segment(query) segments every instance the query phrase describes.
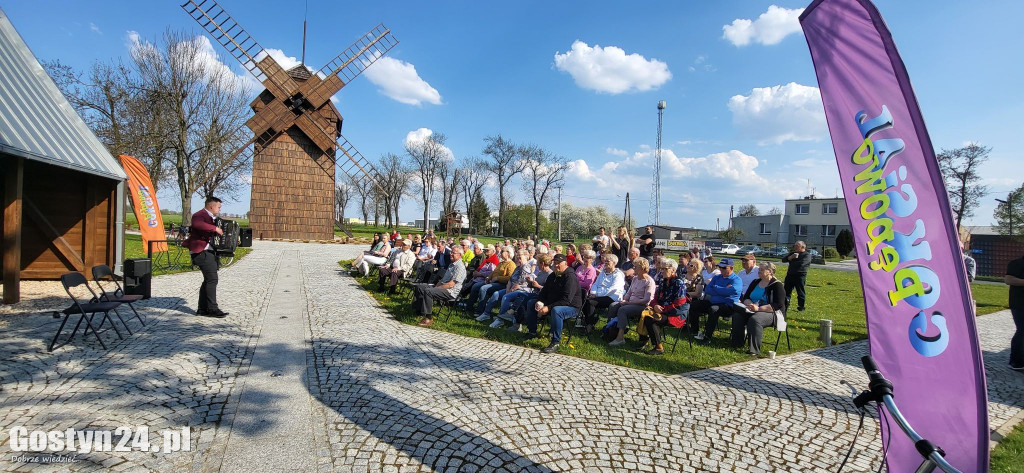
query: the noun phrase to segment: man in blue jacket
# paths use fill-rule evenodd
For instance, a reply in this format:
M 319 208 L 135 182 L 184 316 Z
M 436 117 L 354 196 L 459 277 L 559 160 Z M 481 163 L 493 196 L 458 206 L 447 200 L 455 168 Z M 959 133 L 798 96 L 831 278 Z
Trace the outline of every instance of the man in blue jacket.
M 742 307 L 739 300 L 744 289 L 740 277 L 734 271 L 732 258 L 722 258 L 718 265 L 721 273 L 713 277 L 704 288 L 704 292 L 710 307 L 709 313 L 704 332 L 696 337 L 702 344 L 709 345 L 721 317 L 730 318 L 734 311 Z

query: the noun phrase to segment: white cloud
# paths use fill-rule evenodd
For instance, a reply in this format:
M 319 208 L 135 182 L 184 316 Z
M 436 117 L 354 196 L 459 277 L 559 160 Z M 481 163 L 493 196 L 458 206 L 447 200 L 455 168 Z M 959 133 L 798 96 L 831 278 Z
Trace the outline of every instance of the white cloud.
M 90 22 L 89 27 L 90 31 L 91 31 L 100 35 L 104 34 L 103 33 L 99 27 L 94 23 Z
M 191 40 L 192 44 L 198 47 L 193 60 L 209 74 L 223 74 L 235 82 L 249 93 L 263 89 L 262 85 L 257 82 L 253 76 L 246 71 L 237 74 L 228 65 L 221 61 L 217 51 L 207 36 L 203 35 L 198 35 Z M 143 51 L 156 52 L 157 46 L 150 42 L 142 39 L 138 32 L 130 30 L 126 32 L 126 45 L 132 55 Z
M 803 9 L 788 9 L 772 5 L 755 20 L 745 19 L 736 19 L 729 25 L 723 25 L 723 38 L 729 41 L 736 46 L 740 47 L 755 42 L 764 45 L 772 45 L 777 44 L 790 34 L 799 33 L 801 30 L 798 19 Z
M 617 156 L 624 157 L 628 155 L 628 151 L 611 147 L 607 147 L 605 151 L 609 154 Z
M 378 87 L 379 92 L 392 99 L 405 104 L 420 106 L 424 102 L 437 105 L 442 105 L 441 96 L 438 91 L 420 77 L 412 64 L 396 59 L 388 57 L 382 57 L 364 71 L 369 80 Z
M 613 46 L 603 47 L 596 45 L 592 47 L 578 39 L 572 45 L 570 50 L 564 53 L 555 52 L 554 59 L 556 69 L 570 74 L 578 86 L 599 92 L 614 94 L 635 91 L 645 91 L 655 89 L 671 79 L 672 75 L 666 63 L 655 59 L 647 59 L 637 53 L 627 54 L 623 49 Z
M 300 62 L 295 56 L 287 56 L 281 49 L 269 48 L 265 48 L 264 51 L 274 59 L 283 70 L 288 70 L 300 64 Z M 257 56 L 256 61 L 262 60 L 264 56 Z
M 403 146 L 410 146 L 408 145 L 421 142 L 435 133 L 430 128 L 420 128 L 415 130 L 408 132 L 405 139 L 403 141 Z M 446 153 L 449 159 L 454 159 L 454 155 L 448 147 L 442 145 L 442 147 Z
M 733 122 L 742 133 L 756 140 L 762 145 L 770 143 L 780 144 L 786 141 L 804 141 L 819 140 L 828 136 L 827 128 L 819 90 L 817 88 L 790 82 L 789 84 L 753 89 L 749 95 L 735 95 L 729 100 L 728 107 L 733 114 Z

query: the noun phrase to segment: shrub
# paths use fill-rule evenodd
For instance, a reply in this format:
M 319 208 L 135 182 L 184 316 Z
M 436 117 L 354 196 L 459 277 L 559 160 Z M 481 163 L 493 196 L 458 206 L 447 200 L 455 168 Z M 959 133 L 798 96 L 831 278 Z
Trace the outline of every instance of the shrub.
M 854 240 L 851 232 L 847 229 L 843 229 L 838 234 L 836 238 L 836 249 L 839 255 L 845 257 L 850 254 L 854 247 Z
M 827 259 L 839 259 L 840 255 L 836 248 L 832 247 L 825 247 L 824 249 L 823 256 Z

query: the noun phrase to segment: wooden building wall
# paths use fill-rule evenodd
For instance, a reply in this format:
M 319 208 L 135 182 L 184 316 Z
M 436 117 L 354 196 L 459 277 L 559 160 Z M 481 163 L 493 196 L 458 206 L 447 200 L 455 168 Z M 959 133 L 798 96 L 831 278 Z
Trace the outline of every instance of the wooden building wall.
M 249 220 L 255 238 L 324 239 L 333 239 L 334 222 L 335 168 L 333 155 L 324 153 L 295 126 L 263 148 L 258 149 L 253 160 L 251 205 Z
M 105 263 L 113 268 L 121 255 L 115 255 L 115 211 L 117 181 L 24 159 L 20 223 L 21 230 L 20 275 L 22 279 L 57 279 L 66 272 L 79 271 L 89 276 L 90 267 Z M 5 155 L 3 159 L 18 159 Z

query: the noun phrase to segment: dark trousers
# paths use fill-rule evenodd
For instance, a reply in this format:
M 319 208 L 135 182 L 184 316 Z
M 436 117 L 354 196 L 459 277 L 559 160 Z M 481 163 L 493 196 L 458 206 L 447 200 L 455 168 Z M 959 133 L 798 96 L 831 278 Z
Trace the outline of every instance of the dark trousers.
M 199 290 L 198 311 L 205 312 L 214 312 L 219 310 L 216 293 L 218 280 L 219 259 L 212 250 L 207 250 L 202 252 L 191 255 L 192 264 L 199 268 L 203 276 L 203 281 Z
M 653 317 L 648 317 L 644 318 L 644 323 L 652 344 L 655 347 L 662 345 L 663 341 L 661 330 L 664 327 L 668 325 L 668 316 L 664 315 L 661 320 L 656 321 Z
M 691 331 L 699 328 L 701 315 L 707 314 L 708 316 L 704 332 L 707 340 L 711 339 L 717 327 L 720 317 L 731 318 L 734 306 L 731 302 L 715 303 L 705 300 L 692 301 L 686 323 L 686 325 L 691 326 Z
M 425 283 L 430 282 L 431 277 L 435 274 L 436 268 L 433 261 L 425 262 L 418 259 L 414 265 L 414 270 L 418 271 L 417 273 L 417 279 L 415 282 Z
M 414 285 L 412 306 L 417 315 L 428 317 L 433 313 L 433 304 L 435 300 L 452 300 L 453 298 L 447 289 L 442 289 L 424 284 Z
M 1011 307 L 1011 313 L 1016 329 L 1014 334 L 1011 339 L 1010 354 L 1010 364 L 1014 367 L 1024 367 L 1024 307 Z
M 748 353 L 760 355 L 761 351 L 764 328 L 773 326 L 775 322 L 775 313 L 761 312 L 752 313 L 737 309 L 732 316 L 732 327 L 730 345 L 733 348 L 737 348 L 743 345 L 745 336 L 749 335 L 749 340 Z
M 378 285 L 381 290 L 385 289 L 385 284 L 390 288 L 397 286 L 398 282 L 404 275 L 404 271 L 385 266 L 379 269 L 378 276 Z
M 805 307 L 806 298 L 805 287 L 807 273 L 787 273 L 784 282 L 784 290 L 786 294 L 786 308 L 790 307 L 790 301 L 793 289 L 796 289 L 798 304 L 798 310 L 803 310 Z
M 585 298 L 582 308 L 582 312 L 584 316 L 584 323 L 587 325 L 595 325 L 597 321 L 596 310 L 607 308 L 615 301 L 606 295 L 594 298 Z

